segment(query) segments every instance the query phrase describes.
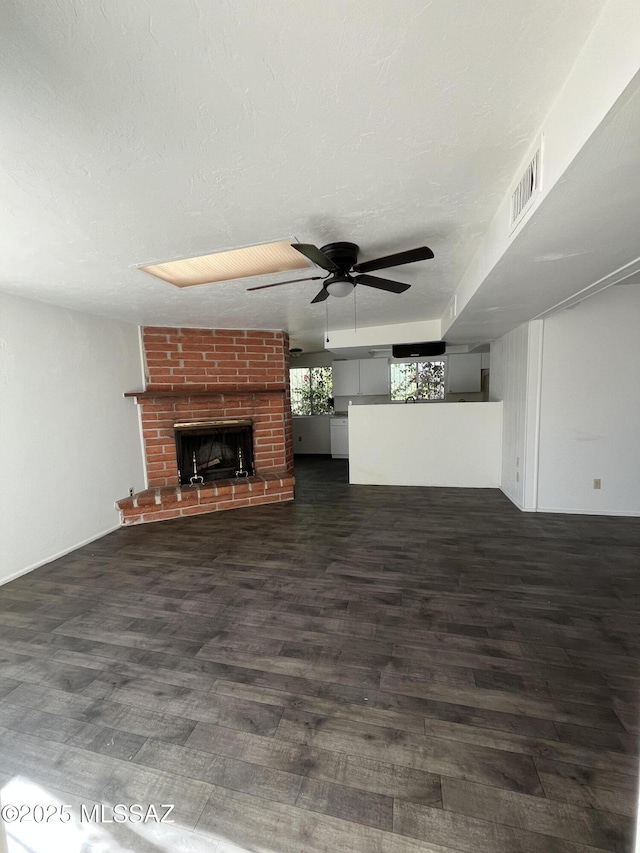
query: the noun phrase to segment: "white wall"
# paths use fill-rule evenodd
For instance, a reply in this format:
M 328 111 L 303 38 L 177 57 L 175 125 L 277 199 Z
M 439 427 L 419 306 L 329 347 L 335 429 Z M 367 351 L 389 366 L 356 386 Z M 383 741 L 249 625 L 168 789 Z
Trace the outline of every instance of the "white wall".
M 349 454 L 350 482 L 359 484 L 497 488 L 500 480 L 501 403 L 437 403 L 408 405 L 392 404 L 384 406 L 351 406 L 349 413 Z
M 390 347 L 394 344 L 411 343 L 422 341 L 438 341 L 442 339 L 441 332 L 441 321 L 439 319 L 379 326 L 367 326 L 356 329 L 351 328 L 329 331 L 325 348 L 340 357 L 355 357 L 350 350 L 363 347 Z
M 129 487 L 144 489 L 144 476 L 137 408 L 132 399 L 123 399 L 122 392 L 142 387 L 142 373 L 137 326 L 0 294 L 0 540 L 0 584 L 119 526 L 114 501 L 127 495 Z
M 542 321 L 533 321 L 519 327 L 491 344 L 490 400 L 503 402 L 501 489 L 521 509 L 533 510 L 536 506 L 538 438 L 541 366 Z
M 578 512 L 617 515 L 640 515 L 640 285 L 613 286 L 600 294 L 545 320 L 544 327 L 538 494 L 538 511 Z M 602 479 L 602 490 L 593 490 L 593 478 Z
M 291 359 L 289 368 L 318 367 L 331 366 L 335 357 L 330 351 L 323 351 L 321 352 L 304 352 L 299 356 Z

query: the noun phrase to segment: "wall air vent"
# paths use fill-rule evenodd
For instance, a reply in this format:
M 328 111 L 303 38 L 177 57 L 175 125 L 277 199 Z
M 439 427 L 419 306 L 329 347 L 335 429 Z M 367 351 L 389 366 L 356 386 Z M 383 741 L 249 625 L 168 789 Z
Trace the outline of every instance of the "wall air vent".
M 542 146 L 540 142 L 532 159 L 529 163 L 511 196 L 510 215 L 510 234 L 522 220 L 539 194 L 541 188 Z

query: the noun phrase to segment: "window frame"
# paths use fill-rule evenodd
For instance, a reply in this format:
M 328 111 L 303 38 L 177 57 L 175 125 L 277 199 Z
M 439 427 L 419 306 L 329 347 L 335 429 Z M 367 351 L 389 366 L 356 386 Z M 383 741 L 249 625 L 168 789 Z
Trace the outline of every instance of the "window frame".
M 405 404 L 409 401 L 405 399 L 393 399 L 393 382 L 392 369 L 393 365 L 406 364 L 411 364 L 416 365 L 416 375 L 417 373 L 417 365 L 427 363 L 442 363 L 444 368 L 442 381 L 443 393 L 442 398 L 436 399 L 430 399 L 418 397 L 413 402 L 421 404 L 434 404 L 446 402 L 448 371 L 448 360 L 446 355 L 440 355 L 438 356 L 397 359 L 391 359 L 389 363 L 389 376 L 390 402 L 393 404 Z
M 316 365 L 312 366 L 301 366 L 289 367 L 289 383 L 291 412 L 293 417 L 310 417 L 315 416 L 330 417 L 333 412 L 333 405 L 328 405 L 329 411 L 323 412 L 317 412 L 313 411 L 314 406 L 313 379 L 313 372 L 316 370 L 327 370 L 331 371 L 331 394 L 327 396 L 327 400 L 333 400 L 333 369 L 332 365 Z M 299 414 L 294 411 L 294 399 L 292 389 L 291 374 L 295 371 L 301 371 L 309 373 L 309 401 L 311 410 L 309 414 Z

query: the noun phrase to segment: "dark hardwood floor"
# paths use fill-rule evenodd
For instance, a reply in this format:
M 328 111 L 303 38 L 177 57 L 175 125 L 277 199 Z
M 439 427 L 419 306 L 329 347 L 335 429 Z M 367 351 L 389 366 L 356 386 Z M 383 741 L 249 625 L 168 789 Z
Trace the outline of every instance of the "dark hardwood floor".
M 637 791 L 640 637 L 638 633 L 640 520 L 520 513 L 499 491 L 348 486 L 346 462 L 310 458 L 297 460 L 296 503 L 251 508 L 123 529 L 0 588 L 0 783 L 3 803 L 70 803 L 77 835 L 59 850 L 82 851 L 336 853 L 576 853 L 632 851 Z M 175 804 L 174 824 L 79 824 L 80 804 Z M 11 822 L 9 851 L 50 851 L 54 833 L 70 831 L 68 824 L 42 828 L 44 841 L 18 844 L 28 826 Z

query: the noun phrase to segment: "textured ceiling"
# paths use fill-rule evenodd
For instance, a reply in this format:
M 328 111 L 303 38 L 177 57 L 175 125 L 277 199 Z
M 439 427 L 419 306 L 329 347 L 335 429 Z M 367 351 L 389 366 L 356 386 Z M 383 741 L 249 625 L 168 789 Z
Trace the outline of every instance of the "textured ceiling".
M 358 287 L 357 322 L 362 326 L 439 317 L 604 4 L 604 0 L 407 0 L 347 4 L 337 0 L 230 0 L 174 2 L 167 0 L 56 0 L 5 0 L 0 45 L 3 70 L 0 192 L 1 228 L 0 290 L 139 323 L 288 329 L 305 347 L 320 348 L 326 307 L 308 304 L 317 291 L 317 281 L 247 294 L 244 281 L 179 290 L 133 269 L 133 265 L 285 238 L 318 243 L 345 239 L 361 245 L 361 260 L 427 243 L 437 258 L 388 274 L 416 286 L 400 297 Z M 353 298 L 328 300 L 331 328 L 345 328 L 354 322 Z

